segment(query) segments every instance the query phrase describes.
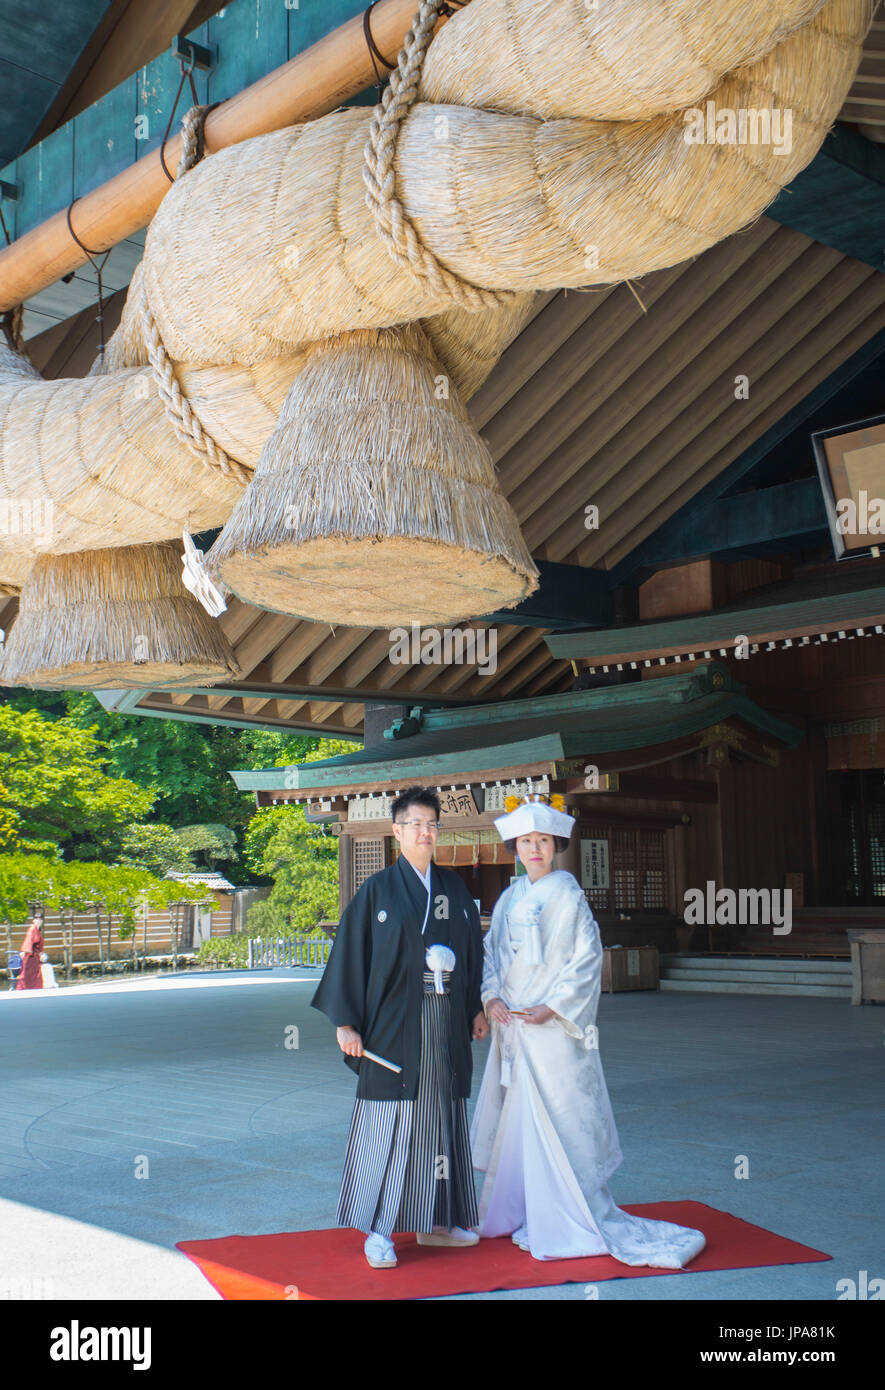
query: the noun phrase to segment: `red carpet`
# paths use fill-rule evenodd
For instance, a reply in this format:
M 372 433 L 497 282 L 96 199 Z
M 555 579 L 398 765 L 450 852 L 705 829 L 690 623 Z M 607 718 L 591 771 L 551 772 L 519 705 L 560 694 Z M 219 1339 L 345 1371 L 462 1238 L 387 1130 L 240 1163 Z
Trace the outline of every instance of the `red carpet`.
M 670 1221 L 704 1231 L 708 1244 L 685 1272 L 628 1267 L 607 1255 L 560 1261 L 537 1261 L 513 1245 L 509 1238 L 487 1239 L 465 1250 L 418 1246 L 413 1235 L 394 1236 L 399 1265 L 393 1270 L 373 1271 L 366 1263 L 362 1248 L 365 1237 L 359 1231 L 340 1229 L 231 1237 L 178 1243 L 176 1247 L 190 1257 L 225 1299 L 406 1300 L 509 1289 L 554 1286 L 569 1282 L 593 1283 L 615 1278 L 643 1277 L 821 1261 L 832 1257 L 698 1202 L 686 1201 L 625 1206 L 624 1210 L 643 1217 Z

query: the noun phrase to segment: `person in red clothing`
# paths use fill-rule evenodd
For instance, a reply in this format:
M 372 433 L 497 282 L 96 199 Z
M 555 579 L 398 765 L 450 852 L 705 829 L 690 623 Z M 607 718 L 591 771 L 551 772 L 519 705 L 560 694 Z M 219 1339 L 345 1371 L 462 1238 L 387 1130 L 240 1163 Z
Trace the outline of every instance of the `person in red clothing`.
M 43 983 L 40 957 L 43 950 L 42 918 L 36 914 L 32 918 L 21 948 L 21 954 L 23 958 L 23 966 L 17 985 L 17 990 L 43 988 Z

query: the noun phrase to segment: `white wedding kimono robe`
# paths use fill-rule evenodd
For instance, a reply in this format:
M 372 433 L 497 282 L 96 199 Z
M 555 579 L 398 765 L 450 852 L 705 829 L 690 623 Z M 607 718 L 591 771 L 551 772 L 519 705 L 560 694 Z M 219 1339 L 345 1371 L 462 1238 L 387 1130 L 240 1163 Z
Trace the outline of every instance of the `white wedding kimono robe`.
M 515 1009 L 546 1004 L 556 1016 L 540 1026 L 515 1018 L 505 1028 L 492 1022 L 492 1044 L 471 1127 L 474 1167 L 486 1173 L 480 1200 L 480 1234 L 489 1237 L 518 1233 L 518 1242 L 537 1259 L 562 1259 L 608 1253 L 627 1265 L 681 1269 L 705 1247 L 705 1236 L 695 1229 L 629 1215 L 615 1205 L 605 1184 L 623 1159 L 599 1054 L 595 1023 L 601 984 L 602 948 L 598 927 L 576 878 L 556 869 L 533 884 L 522 876 L 499 898 L 484 945 L 483 1005 L 496 996 Z

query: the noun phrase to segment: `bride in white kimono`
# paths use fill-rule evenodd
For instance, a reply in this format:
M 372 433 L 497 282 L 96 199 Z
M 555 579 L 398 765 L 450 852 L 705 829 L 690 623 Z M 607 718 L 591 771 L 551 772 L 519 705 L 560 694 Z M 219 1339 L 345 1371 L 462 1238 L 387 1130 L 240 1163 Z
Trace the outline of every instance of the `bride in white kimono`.
M 481 1236 L 512 1235 L 513 1241 L 537 1259 L 561 1259 L 608 1253 L 627 1265 L 682 1269 L 706 1246 L 701 1231 L 630 1215 L 615 1205 L 606 1183 L 623 1159 L 599 1055 L 596 1016 L 601 984 L 602 948 L 598 927 L 579 884 L 571 873 L 552 869 L 553 855 L 565 848 L 575 820 L 547 802 L 533 798 L 494 822 L 510 850 L 518 855 L 526 870 L 498 899 L 485 943 L 482 1001 L 492 1027 L 492 1044 L 471 1127 L 474 1166 L 485 1174 L 479 1208 Z

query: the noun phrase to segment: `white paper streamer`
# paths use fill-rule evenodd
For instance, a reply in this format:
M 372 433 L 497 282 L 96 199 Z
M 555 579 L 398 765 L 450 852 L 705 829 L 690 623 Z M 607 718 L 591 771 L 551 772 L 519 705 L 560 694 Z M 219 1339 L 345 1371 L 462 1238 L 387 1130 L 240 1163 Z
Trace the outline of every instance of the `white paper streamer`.
M 185 586 L 211 616 L 217 617 L 227 609 L 223 594 L 213 582 L 205 568 L 203 561 L 203 552 L 196 548 L 186 526 L 183 531 L 184 553 L 182 557 L 183 570 L 182 579 Z

